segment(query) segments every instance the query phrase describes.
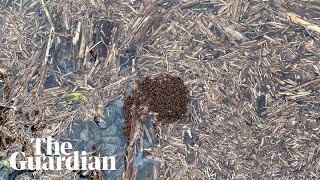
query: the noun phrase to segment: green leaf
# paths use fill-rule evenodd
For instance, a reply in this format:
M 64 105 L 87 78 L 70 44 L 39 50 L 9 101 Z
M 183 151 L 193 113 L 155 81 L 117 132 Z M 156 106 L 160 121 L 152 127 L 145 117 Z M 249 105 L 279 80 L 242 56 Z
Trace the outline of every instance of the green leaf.
M 68 97 L 72 97 L 72 100 L 75 101 L 82 100 L 83 96 L 81 92 L 72 92 L 66 95 Z

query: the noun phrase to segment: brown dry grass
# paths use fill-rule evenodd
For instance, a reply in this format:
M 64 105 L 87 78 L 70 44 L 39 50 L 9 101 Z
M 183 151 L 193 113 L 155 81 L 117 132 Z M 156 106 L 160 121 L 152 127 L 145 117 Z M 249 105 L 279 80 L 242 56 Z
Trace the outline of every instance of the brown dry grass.
M 23 149 L 23 142 L 29 142 L 28 128 L 34 127 L 33 137 L 39 137 L 58 134 L 68 127 L 76 119 L 100 119 L 105 104 L 115 97 L 121 95 L 126 81 L 138 77 L 134 74 L 119 74 L 119 56 L 125 56 L 126 50 L 134 48 L 138 51 L 134 57 L 136 70 L 146 75 L 164 72 L 181 76 L 190 88 L 193 102 L 190 108 L 191 115 L 188 123 L 167 125 L 160 128 L 159 145 L 151 150 L 152 157 L 162 163 L 162 167 L 157 171 L 158 178 L 171 179 L 320 179 L 320 144 L 319 41 L 319 33 L 310 28 L 292 22 L 287 13 L 294 13 L 313 25 L 319 26 L 320 4 L 316 1 L 305 2 L 284 0 L 262 1 L 231 0 L 191 1 L 176 0 L 148 1 L 137 1 L 133 4 L 128 1 L 104 1 L 100 0 L 80 1 L 0 1 L 0 51 L 1 73 L 5 73 L 3 99 L 0 106 L 8 108 L 6 117 L 0 124 L 1 143 L 0 156 L 8 156 L 13 150 Z M 98 44 L 99 40 L 93 41 L 94 23 L 104 18 L 112 22 L 114 28 L 108 31 L 111 35 L 104 50 L 108 53 L 99 55 L 96 59 L 91 56 L 94 47 L 103 48 Z M 74 90 L 81 91 L 84 95 L 84 100 L 75 107 L 62 100 L 66 93 Z M 56 82 L 48 87 L 43 84 L 50 75 Z M 66 73 L 65 67 L 71 70 Z M 51 176 L 43 172 L 46 177 Z

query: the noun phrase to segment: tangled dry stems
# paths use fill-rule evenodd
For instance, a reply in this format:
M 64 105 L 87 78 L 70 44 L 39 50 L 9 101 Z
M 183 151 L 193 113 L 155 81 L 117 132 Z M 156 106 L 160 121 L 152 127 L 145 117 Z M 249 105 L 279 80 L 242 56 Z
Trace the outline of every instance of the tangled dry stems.
M 100 119 L 105 103 L 122 93 L 126 81 L 134 75 L 119 74 L 119 56 L 125 56 L 124 52 L 132 47 L 136 49 L 137 68 L 144 74 L 173 73 L 179 75 L 191 87 L 192 109 L 192 119 L 182 124 L 173 124 L 160 127 L 159 148 L 154 148 L 152 152 L 153 158 L 162 162 L 162 166 L 158 172 L 160 177 L 174 179 L 213 179 L 270 179 L 270 177 L 281 179 L 289 178 L 304 179 L 319 178 L 320 174 L 319 161 L 320 145 L 319 110 L 319 83 L 314 83 L 319 77 L 319 34 L 294 23 L 286 16 L 288 12 L 293 12 L 312 23 L 319 26 L 319 3 L 315 1 L 248 1 L 244 0 L 208 1 L 136 1 L 134 5 L 127 1 L 78 1 L 73 3 L 59 0 L 42 4 L 36 1 L 27 1 L 23 4 L 19 1 L 1 1 L 0 59 L 2 68 L 7 69 L 8 79 L 0 85 L 7 87 L 1 104 L 9 109 L 5 122 L 0 125 L 1 136 L 7 146 L 0 146 L 0 156 L 8 156 L 10 152 L 23 149 L 23 142 L 29 142 L 30 132 L 36 137 L 58 134 L 68 128 L 75 119 Z M 92 38 L 96 21 L 104 19 L 114 22 L 114 26 L 107 50 L 107 57 L 99 56 L 92 58 L 88 50 L 102 42 L 94 42 Z M 76 89 L 83 92 L 85 99 L 77 107 L 61 101 L 65 94 Z M 57 177 L 54 172 L 34 172 L 41 177 Z M 49 19 L 44 11 L 45 5 L 48 10 Z M 54 79 L 45 85 L 45 79 Z M 24 116 L 28 112 L 30 118 Z

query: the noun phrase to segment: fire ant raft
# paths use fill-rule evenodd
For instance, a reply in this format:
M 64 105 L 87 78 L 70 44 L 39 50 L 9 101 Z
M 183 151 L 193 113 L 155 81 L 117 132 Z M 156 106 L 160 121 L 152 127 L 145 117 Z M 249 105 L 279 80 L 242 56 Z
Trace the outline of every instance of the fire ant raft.
M 143 118 L 146 116 L 152 117 L 155 125 L 158 122 L 166 124 L 167 123 L 172 123 L 180 120 L 184 120 L 187 116 L 188 111 L 188 107 L 190 100 L 188 88 L 180 77 L 167 74 L 161 74 L 154 77 L 148 76 L 137 82 L 131 94 L 125 100 L 123 108 L 123 111 L 126 121 L 124 129 L 124 133 L 128 138 L 127 146 L 126 163 L 125 171 L 126 177 L 130 177 L 131 171 L 130 165 L 132 160 L 133 151 L 133 147 L 137 140 L 143 136 L 143 131 L 141 130 L 143 126 Z

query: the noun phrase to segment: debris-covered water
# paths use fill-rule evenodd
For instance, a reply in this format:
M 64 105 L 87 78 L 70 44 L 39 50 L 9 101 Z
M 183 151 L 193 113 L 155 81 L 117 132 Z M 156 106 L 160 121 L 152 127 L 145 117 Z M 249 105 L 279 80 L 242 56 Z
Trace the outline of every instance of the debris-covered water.
M 101 171 L 103 179 L 119 179 L 122 177 L 124 170 L 124 166 L 127 138 L 123 134 L 123 129 L 125 121 L 122 111 L 123 102 L 123 98 L 119 97 L 106 105 L 104 113 L 104 122 L 97 123 L 93 121 L 77 121 L 73 123 L 71 127 L 57 137 L 54 138 L 62 142 L 70 142 L 73 147 L 73 151 L 81 151 L 92 152 L 97 147 L 99 147 L 99 152 L 95 155 L 100 156 L 116 156 L 116 170 L 107 170 Z M 134 168 L 138 169 L 137 178 L 142 179 L 148 178 L 152 179 L 153 175 L 152 172 L 154 165 L 158 165 L 152 160 L 146 158 L 142 151 L 138 151 L 134 158 L 132 165 Z M 16 171 L 0 166 L 0 179 L 9 179 L 10 175 L 12 178 L 19 179 L 22 175 L 25 176 L 32 177 L 32 173 L 27 171 L 23 174 L 18 175 Z M 150 119 L 145 119 L 144 124 L 149 129 L 153 127 Z M 144 139 L 144 148 L 147 148 L 151 146 L 145 134 Z M 80 172 L 78 175 L 78 179 L 87 178 L 84 176 L 85 172 Z M 152 143 L 156 142 L 155 136 L 151 135 Z
M 72 142 L 75 151 L 85 151 L 90 152 L 97 144 L 100 148 L 98 153 L 102 156 L 109 156 L 116 155 L 116 166 L 117 170 L 115 171 L 110 170 L 102 171 L 102 176 L 106 179 L 120 179 L 124 171 L 124 161 L 127 139 L 123 134 L 123 129 L 125 120 L 122 112 L 123 100 L 122 98 L 118 98 L 106 105 L 105 110 L 104 116 L 105 116 L 104 122 L 97 123 L 93 121 L 83 121 L 74 123 L 72 127 L 72 131 L 68 130 L 66 133 L 61 134 L 59 138 L 61 142 L 64 141 Z M 133 167 L 137 167 L 138 171 L 138 179 L 143 179 L 146 177 L 152 177 L 152 170 L 154 162 L 152 160 L 145 158 L 142 152 L 138 152 L 136 156 L 133 161 Z M 151 146 L 147 143 L 146 136 L 144 140 L 145 147 Z M 150 122 L 146 121 L 146 126 L 151 129 Z
M 123 171 L 124 165 L 124 154 L 126 146 L 126 137 L 123 136 L 122 131 L 124 120 L 122 113 L 122 108 L 123 102 L 122 98 L 118 98 L 110 103 L 105 107 L 105 122 L 99 123 L 92 121 L 85 121 L 75 122 L 72 127 L 71 130 L 67 130 L 65 133 L 61 134 L 59 138 L 61 142 L 66 141 L 71 142 L 74 148 L 74 151 L 82 151 L 91 152 L 95 146 L 99 146 L 99 154 L 102 156 L 111 156 L 115 155 L 117 160 L 116 165 L 117 171 L 102 171 L 103 177 L 117 179 L 121 177 Z
M 71 141 L 77 151 L 91 151 L 98 148 L 100 156 L 113 155 L 117 157 L 116 171 L 79 172 L 60 171 L 64 179 L 73 179 L 74 175 L 87 179 L 84 174 L 91 173 L 98 173 L 105 179 L 118 179 L 123 175 L 127 140 L 123 134 L 124 118 L 121 110 L 123 101 L 119 94 L 123 91 L 124 82 L 128 79 L 134 80 L 142 75 L 153 75 L 166 72 L 181 76 L 191 90 L 192 103 L 187 114 L 188 122 L 159 127 L 159 147 L 152 149 L 151 155 L 164 161 L 158 175 L 165 179 L 268 179 L 272 178 L 285 179 L 319 179 L 320 175 L 320 142 L 319 129 L 320 121 L 319 86 L 320 82 L 319 43 L 320 26 L 319 22 L 320 4 L 316 1 L 241 1 L 173 1 L 169 0 L 147 1 L 64 1 L 24 0 L 18 1 L 0 0 L 0 124 L 0 179 L 18 179 L 24 176 L 45 179 L 57 172 L 39 171 L 34 172 L 9 170 L 5 162 L 12 151 L 24 151 L 27 147 L 26 140 L 32 136 L 38 137 L 67 130 L 55 138 L 61 141 Z M 158 179 L 150 173 L 156 163 L 146 158 L 144 153 L 137 147 L 132 164 L 138 179 Z M 86 99 L 84 103 L 67 103 L 62 98 L 66 93 L 81 91 Z M 151 105 L 151 110 L 162 109 L 170 115 L 174 114 L 156 101 L 142 105 Z M 157 140 L 144 137 L 143 145 L 146 149 Z M 101 108 L 105 112 L 104 123 L 97 123 L 92 120 L 101 115 Z M 147 99 L 171 102 L 156 94 L 154 98 Z M 106 102 L 115 97 L 120 97 L 103 107 Z M 158 123 L 164 118 L 154 118 Z M 144 123 L 150 129 L 149 123 L 146 119 Z
M 122 111 L 124 100 L 121 96 L 106 105 L 104 111 L 104 122 L 97 123 L 92 120 L 84 120 L 75 122 L 63 133 L 54 138 L 59 140 L 61 142 L 71 142 L 73 146 L 73 151 L 82 151 L 91 152 L 98 146 L 100 151 L 96 153 L 101 156 L 116 156 L 116 171 L 102 171 L 101 176 L 105 179 L 119 179 L 123 176 L 127 138 L 123 133 L 123 129 L 125 121 Z M 77 64 L 73 60 L 78 58 L 79 41 L 76 47 L 73 45 L 72 38 L 68 37 L 60 37 L 61 43 L 57 43 L 50 50 L 51 57 L 48 62 L 55 72 L 64 75 L 77 71 Z M 138 170 L 137 177 L 139 179 L 144 179 L 148 177 L 152 179 L 153 176 L 152 171 L 155 164 L 153 160 L 146 159 L 144 153 L 138 150 L 136 155 L 133 161 L 132 166 Z M 110 21 L 100 20 L 95 25 L 93 38 L 91 43 L 96 44 L 103 40 L 104 44 L 109 44 L 110 32 L 112 28 L 112 24 Z M 119 57 L 120 75 L 131 73 L 132 59 L 136 54 L 136 50 L 134 48 L 126 49 L 124 55 Z M 24 176 L 32 178 L 32 172 L 24 171 L 16 171 L 3 167 L 0 163 L 0 179 L 19 179 Z M 61 85 L 55 74 L 51 72 L 45 77 L 44 86 L 45 89 L 53 88 Z M 97 56 L 106 57 L 107 50 L 104 45 L 100 45 L 90 51 L 92 57 L 88 60 L 94 62 Z M 150 119 L 145 120 L 146 128 L 153 128 Z M 144 148 L 147 148 L 151 146 L 145 135 L 144 140 Z M 77 179 L 88 178 L 83 175 L 87 172 L 80 172 Z M 63 29 L 59 28 L 61 25 L 57 25 L 56 31 L 62 33 L 63 33 Z M 3 83 L 0 81 L 0 93 L 3 94 Z M 156 142 L 154 135 L 151 135 L 153 143 Z M 39 14 L 44 16 L 43 11 L 40 11 Z

